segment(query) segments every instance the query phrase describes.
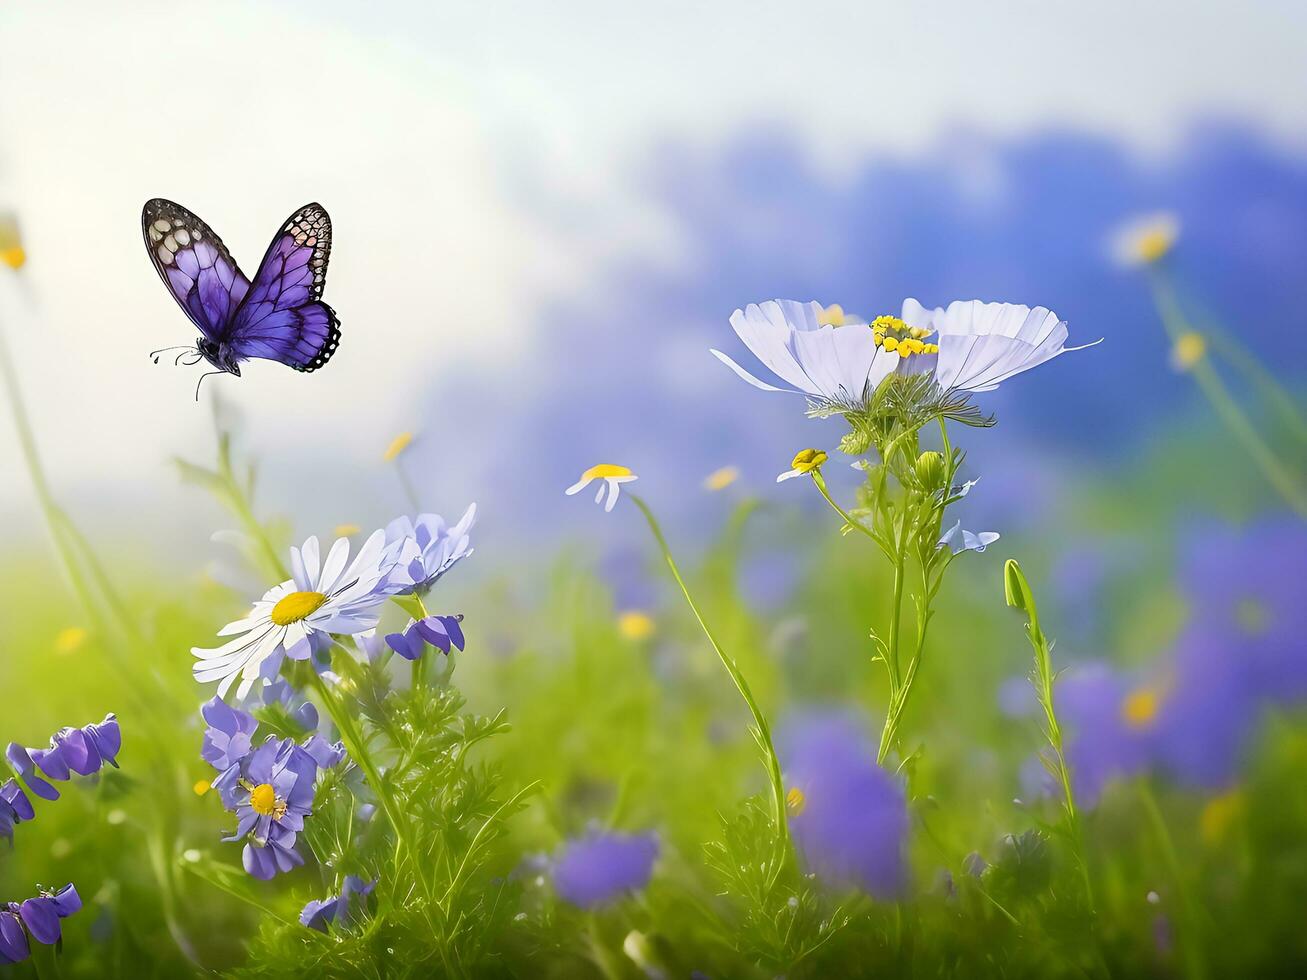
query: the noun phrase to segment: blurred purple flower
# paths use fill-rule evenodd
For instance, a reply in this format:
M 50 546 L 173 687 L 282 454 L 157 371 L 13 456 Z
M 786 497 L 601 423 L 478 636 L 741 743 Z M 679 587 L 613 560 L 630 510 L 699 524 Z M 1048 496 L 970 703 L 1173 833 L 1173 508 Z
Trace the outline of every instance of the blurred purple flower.
M 656 836 L 650 833 L 633 835 L 608 832 L 592 832 L 583 837 L 567 842 L 551 863 L 553 885 L 558 895 L 568 902 L 582 908 L 590 908 L 610 902 L 625 893 L 641 889 L 648 883 L 660 847 Z
M 830 885 L 861 888 L 873 896 L 889 899 L 900 893 L 906 883 L 905 845 L 909 819 L 903 787 L 898 780 L 875 763 L 876 747 L 866 736 L 859 718 L 849 713 L 807 712 L 785 724 L 778 741 L 786 782 L 791 788 L 790 830 L 805 868 Z
M 33 819 L 34 811 L 31 803 L 15 779 L 9 778 L 0 788 L 0 836 L 12 844 L 13 838 L 13 827 L 22 821 Z

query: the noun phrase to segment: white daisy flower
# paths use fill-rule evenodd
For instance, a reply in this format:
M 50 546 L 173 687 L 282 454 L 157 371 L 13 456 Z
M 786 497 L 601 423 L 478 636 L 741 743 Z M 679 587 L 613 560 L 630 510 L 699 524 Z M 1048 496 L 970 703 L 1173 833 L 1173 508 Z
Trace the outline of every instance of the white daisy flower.
M 944 389 L 977 392 L 995 390 L 1002 382 L 1068 351 L 1084 349 L 1101 341 L 1079 347 L 1067 347 L 1067 324 L 1046 308 L 978 301 L 955 301 L 946 308 L 925 309 L 917 300 L 909 298 L 903 304 L 902 320 L 927 336 L 935 334 L 934 355 L 921 368 L 932 370 L 938 384 Z
M 767 391 L 796 391 L 831 406 L 857 408 L 889 374 L 932 374 L 943 388 L 964 391 L 989 391 L 1003 381 L 1068 350 L 1066 324 L 1047 309 L 976 301 L 952 303 L 948 308 L 926 309 L 913 298 L 904 302 L 902 317 L 882 316 L 869 323 L 842 315 L 835 318 L 819 304 L 777 300 L 735 311 L 730 323 L 752 353 L 791 388 L 780 388 L 758 379 L 721 351 L 711 352 L 749 384 Z
M 324 562 L 320 562 L 318 538 L 310 537 L 301 548 L 291 548 L 292 578 L 269 590 L 245 618 L 225 626 L 217 635 L 236 637 L 216 649 L 193 648 L 195 679 L 202 683 L 219 681 L 218 696 L 223 698 L 238 679 L 237 699 L 244 698 L 256 681 L 275 679 L 285 657 L 302 660 L 330 644 L 330 634 L 356 635 L 377 628 L 381 607 L 393 590 L 388 586 L 383 556 L 385 532 L 378 530 L 369 537 L 347 568 L 350 548 L 347 538 L 336 539 Z
M 595 500 L 596 504 L 603 502 L 606 493 L 608 498 L 604 510 L 611 513 L 619 497 L 621 484 L 635 481 L 637 478 L 630 469 L 624 466 L 612 464 L 598 464 L 586 470 L 577 482 L 564 492 L 568 495 L 573 495 L 584 489 L 595 480 L 601 481 Z
M 713 348 L 710 352 L 751 385 L 766 391 L 794 391 L 819 401 L 841 405 L 856 405 L 898 366 L 899 358 L 876 344 L 873 333 L 864 320 L 852 320 L 835 307 L 827 308 L 816 302 L 803 303 L 790 300 L 775 300 L 749 306 L 732 314 L 730 322 L 738 336 L 761 363 L 791 387 L 782 389 L 757 378 L 724 353 Z

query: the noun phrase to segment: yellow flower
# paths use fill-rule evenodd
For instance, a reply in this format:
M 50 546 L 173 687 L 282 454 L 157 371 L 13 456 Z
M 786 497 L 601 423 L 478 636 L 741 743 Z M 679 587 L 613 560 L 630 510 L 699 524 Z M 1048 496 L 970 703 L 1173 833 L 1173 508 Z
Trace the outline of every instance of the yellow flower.
M 61 629 L 56 635 L 54 641 L 55 651 L 60 654 L 67 655 L 74 653 L 82 647 L 89 636 L 89 632 L 85 628 L 77 626 L 71 626 Z
M 596 496 L 596 503 L 602 503 L 606 492 L 608 496 L 605 512 L 611 512 L 620 494 L 620 484 L 636 481 L 637 477 L 628 467 L 614 464 L 598 464 L 586 470 L 575 484 L 566 489 L 566 495 L 575 495 L 595 480 L 603 480 Z
M 711 491 L 719 491 L 725 489 L 738 480 L 740 472 L 736 466 L 728 465 L 714 471 L 704 480 L 704 487 Z
M 817 471 L 826 461 L 829 455 L 824 451 L 810 448 L 801 451 L 794 456 L 791 465 L 791 469 L 779 475 L 776 482 L 780 482 Z
M 1206 340 L 1199 332 L 1189 331 L 1178 337 L 1173 346 L 1171 353 L 1171 362 L 1176 371 L 1187 371 L 1193 368 L 1206 354 Z
M 843 326 L 846 321 L 846 316 L 845 312 L 840 304 L 832 304 L 823 308 L 821 312 L 817 315 L 817 320 L 820 325 Z
M 211 784 L 209 780 L 200 779 L 193 786 L 194 793 L 198 796 L 203 796 L 210 790 Z
M 1219 843 L 1228 833 L 1232 825 L 1244 812 L 1245 798 L 1241 789 L 1235 788 L 1208 801 L 1200 813 L 1199 822 L 1200 836 L 1205 843 L 1212 844 Z
M 619 632 L 623 638 L 633 641 L 641 641 L 649 638 L 655 631 L 655 621 L 646 613 L 639 610 L 626 610 L 619 615 L 617 624 Z
M 1143 266 L 1158 262 L 1170 252 L 1178 238 L 1180 226 L 1177 216 L 1169 212 L 1158 212 L 1136 217 L 1119 227 L 1112 237 L 1112 252 L 1118 263 L 1125 266 Z
M 791 787 L 786 796 L 786 802 L 787 808 L 792 814 L 797 815 L 802 813 L 806 806 L 806 797 L 802 790 L 797 787 Z
M 0 262 L 14 270 L 18 270 L 25 264 L 26 254 L 22 244 L 20 232 L 16 218 L 11 214 L 2 214 L 0 218 Z
M 337 525 L 334 529 L 334 536 L 337 538 L 346 538 L 351 537 L 360 533 L 361 527 L 356 524 L 346 523 Z
M 405 431 L 397 435 L 391 442 L 385 451 L 383 458 L 385 462 L 393 462 L 407 449 L 414 439 L 414 434 L 410 431 Z

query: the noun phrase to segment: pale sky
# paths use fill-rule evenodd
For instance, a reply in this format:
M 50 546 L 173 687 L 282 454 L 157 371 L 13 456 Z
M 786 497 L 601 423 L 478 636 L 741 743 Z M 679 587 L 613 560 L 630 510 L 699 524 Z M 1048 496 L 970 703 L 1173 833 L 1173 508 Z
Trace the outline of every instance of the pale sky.
M 325 297 L 342 315 L 343 345 L 331 366 L 309 377 L 266 362 L 219 383 L 251 421 L 251 442 L 267 458 L 285 444 L 329 450 L 342 465 L 374 458 L 395 431 L 414 425 L 407 408 L 447 370 L 505 363 L 531 344 L 532 306 L 554 294 L 593 292 L 595 259 L 625 248 L 656 262 L 677 262 L 677 228 L 636 195 L 630 175 L 649 146 L 666 135 L 706 145 L 758 123 L 787 125 L 808 136 L 813 155 L 834 177 L 867 150 L 919 154 L 955 126 L 997 136 L 1053 126 L 1105 133 L 1157 154 L 1198 117 L 1246 119 L 1293 146 L 1307 144 L 1307 4 L 1154 2 L 677 3 L 411 4 L 310 3 L 134 4 L 9 2 L 0 9 L 0 208 L 16 210 L 25 229 L 37 314 L 16 310 L 12 291 L 0 291 L 0 324 L 21 365 L 27 398 L 54 481 L 74 493 L 106 485 L 153 487 L 142 499 L 178 493 L 163 461 L 173 452 L 208 446 L 208 412 L 190 400 L 198 371 L 153 366 L 145 354 L 196 335 L 150 269 L 140 240 L 138 211 L 149 196 L 173 197 L 214 225 L 249 275 L 280 221 L 311 198 L 325 203 L 334 220 L 335 248 Z M 579 220 L 550 224 L 516 197 L 533 182 L 577 203 Z M 0 469 L 0 516 L 28 497 L 26 476 L 9 464 Z M 0 460 L 17 458 L 8 416 L 0 419 Z

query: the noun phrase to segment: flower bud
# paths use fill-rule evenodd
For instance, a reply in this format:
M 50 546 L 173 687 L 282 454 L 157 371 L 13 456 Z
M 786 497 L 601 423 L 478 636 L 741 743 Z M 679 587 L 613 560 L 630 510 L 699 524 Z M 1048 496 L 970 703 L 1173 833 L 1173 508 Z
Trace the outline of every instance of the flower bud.
M 943 454 L 936 451 L 927 451 L 921 453 L 915 464 L 916 476 L 924 488 L 929 491 L 937 490 L 943 486 L 945 478 L 945 467 Z

